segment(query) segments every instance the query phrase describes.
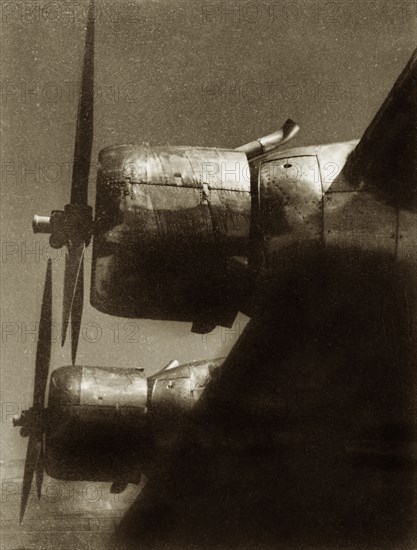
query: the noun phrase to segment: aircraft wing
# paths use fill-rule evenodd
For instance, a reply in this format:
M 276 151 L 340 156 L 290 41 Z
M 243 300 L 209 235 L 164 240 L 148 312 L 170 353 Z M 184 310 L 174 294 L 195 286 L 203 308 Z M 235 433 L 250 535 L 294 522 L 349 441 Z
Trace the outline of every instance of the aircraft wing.
M 374 189 L 383 195 L 390 204 L 413 211 L 417 210 L 417 56 L 417 48 L 407 65 L 396 81 L 391 91 L 362 137 L 347 163 L 346 167 L 350 179 L 358 187 L 366 186 Z

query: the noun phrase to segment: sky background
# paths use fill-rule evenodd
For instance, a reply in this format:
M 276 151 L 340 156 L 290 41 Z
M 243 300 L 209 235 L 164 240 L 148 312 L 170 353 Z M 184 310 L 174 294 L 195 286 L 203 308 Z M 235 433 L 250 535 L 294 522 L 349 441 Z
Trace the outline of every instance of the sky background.
M 318 0 L 266 1 L 130 0 L 115 2 L 96 0 L 96 67 L 95 134 L 90 178 L 89 203 L 94 205 L 96 162 L 100 148 L 116 143 L 148 141 L 152 145 L 189 145 L 235 147 L 276 130 L 289 116 L 299 123 L 302 129 L 291 145 L 337 142 L 360 137 L 412 53 L 417 37 L 417 4 L 412 1 L 336 1 Z M 2 461 L 24 458 L 26 443 L 11 426 L 11 416 L 25 406 L 31 406 L 36 345 L 34 330 L 38 321 L 47 258 L 52 256 L 54 293 L 53 309 L 54 329 L 51 369 L 70 363 L 69 341 L 62 350 L 60 344 L 64 252 L 48 249 L 48 237 L 31 233 L 32 214 L 49 214 L 52 209 L 61 209 L 69 200 L 78 88 L 82 60 L 87 1 L 1 1 L 1 247 L 1 349 Z M 88 304 L 90 264 L 87 260 L 86 295 L 77 363 L 82 364 L 144 368 L 147 376 L 164 366 L 173 357 L 182 362 L 225 355 L 242 331 L 248 319 L 239 315 L 232 329 L 218 329 L 206 336 L 191 334 L 190 324 L 114 318 L 96 311 Z

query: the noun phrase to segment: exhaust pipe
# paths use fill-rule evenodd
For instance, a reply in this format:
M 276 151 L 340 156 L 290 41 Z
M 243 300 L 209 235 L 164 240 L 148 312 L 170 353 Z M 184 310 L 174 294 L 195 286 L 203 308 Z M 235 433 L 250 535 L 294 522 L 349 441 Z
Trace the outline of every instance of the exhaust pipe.
M 236 148 L 237 151 L 241 151 L 245 153 L 249 161 L 252 161 L 274 150 L 294 137 L 298 132 L 300 128 L 295 122 L 288 118 L 281 129 L 271 134 Z

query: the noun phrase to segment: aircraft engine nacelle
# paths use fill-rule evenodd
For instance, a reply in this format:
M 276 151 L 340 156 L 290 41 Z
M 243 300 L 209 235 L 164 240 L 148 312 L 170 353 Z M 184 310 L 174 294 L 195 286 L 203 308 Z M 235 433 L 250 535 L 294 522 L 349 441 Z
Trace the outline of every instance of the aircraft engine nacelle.
M 104 481 L 113 481 L 120 478 L 128 465 L 126 461 L 131 460 L 132 464 L 129 470 L 130 481 L 135 481 L 135 473 L 133 468 L 137 469 L 147 445 L 146 420 L 148 387 L 146 378 L 140 370 L 129 368 L 66 366 L 53 371 L 50 383 L 48 407 L 48 418 L 45 436 L 45 467 L 48 474 L 57 479 Z
M 174 360 L 159 372 L 146 379 L 141 369 L 129 368 L 78 366 L 64 366 L 53 371 L 50 379 L 49 396 L 45 428 L 45 468 L 47 473 L 56 479 L 94 481 L 118 481 L 137 483 L 143 470 L 152 459 L 156 448 L 161 449 L 176 444 L 181 434 L 182 423 L 200 398 L 216 370 L 223 362 L 224 358 L 194 361 L 181 365 Z
M 91 294 L 91 304 L 99 310 L 116 316 L 184 321 L 190 321 L 209 330 L 218 324 L 230 326 L 233 322 L 245 285 L 233 268 L 235 258 L 245 263 L 249 255 L 251 208 L 250 172 L 247 157 L 243 151 L 209 148 L 173 147 L 166 148 L 130 145 L 108 147 L 100 152 L 97 184 Z

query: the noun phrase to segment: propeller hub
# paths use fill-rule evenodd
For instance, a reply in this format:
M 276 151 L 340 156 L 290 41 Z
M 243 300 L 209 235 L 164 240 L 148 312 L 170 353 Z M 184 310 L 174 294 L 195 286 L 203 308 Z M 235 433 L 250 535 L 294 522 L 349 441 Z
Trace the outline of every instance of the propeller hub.
M 22 412 L 20 417 L 13 417 L 12 421 L 14 427 L 21 427 L 21 436 L 25 437 L 31 434 L 37 436 L 41 433 L 45 431 L 45 413 L 46 409 L 32 407 L 27 410 L 23 411 Z
M 51 233 L 51 226 L 50 222 L 51 218 L 50 216 L 44 216 L 34 215 L 32 223 L 33 232 L 36 233 Z
M 52 211 L 50 216 L 45 216 L 35 215 L 33 219 L 32 225 L 34 233 L 46 233 L 50 234 L 50 245 L 54 248 L 60 248 L 68 243 L 83 242 L 88 245 L 91 238 L 93 219 L 92 212 L 92 208 L 85 204 L 75 203 L 65 205 L 64 211 L 58 210 Z

